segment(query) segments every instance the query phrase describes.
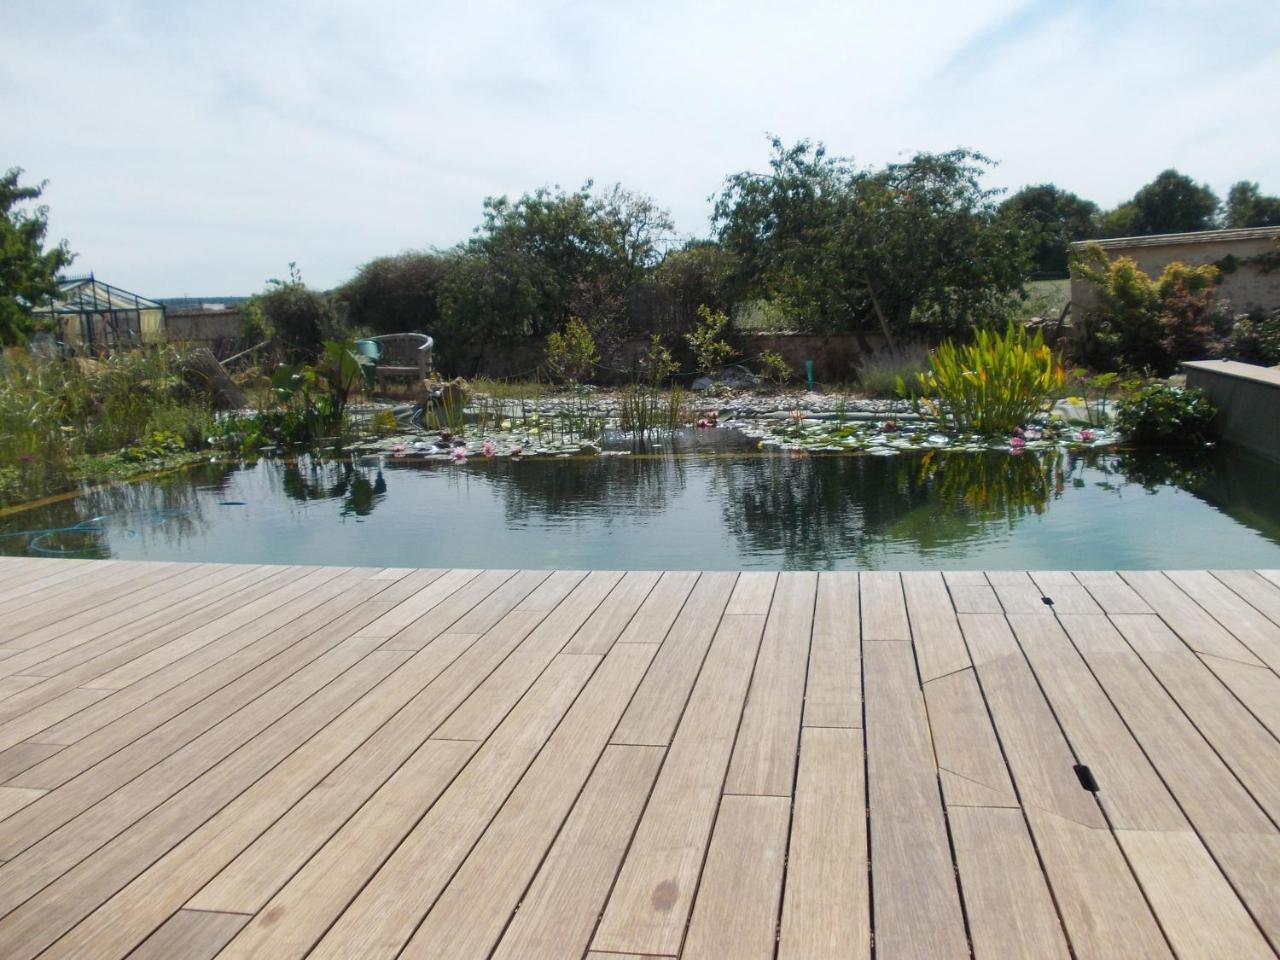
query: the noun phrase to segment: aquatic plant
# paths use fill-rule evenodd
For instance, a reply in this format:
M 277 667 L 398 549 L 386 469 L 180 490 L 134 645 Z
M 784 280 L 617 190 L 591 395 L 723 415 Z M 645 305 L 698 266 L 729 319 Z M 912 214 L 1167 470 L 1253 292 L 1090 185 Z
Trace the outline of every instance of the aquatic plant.
M 1181 388 L 1157 382 L 1131 392 L 1121 402 L 1116 421 L 1117 428 L 1128 442 L 1141 445 L 1192 445 L 1204 443 L 1211 435 L 1211 424 L 1218 411 L 1202 390 L 1195 388 Z
M 977 329 L 973 342 L 959 347 L 951 340 L 944 341 L 930 356 L 930 370 L 916 374 L 916 382 L 909 387 L 900 377 L 897 392 L 911 399 L 916 410 L 923 409 L 962 433 L 985 435 L 1009 434 L 1043 411 L 1054 392 L 1062 387 L 1065 378 L 1062 366 L 1038 331 L 1033 335 L 1011 322 L 1004 333 Z

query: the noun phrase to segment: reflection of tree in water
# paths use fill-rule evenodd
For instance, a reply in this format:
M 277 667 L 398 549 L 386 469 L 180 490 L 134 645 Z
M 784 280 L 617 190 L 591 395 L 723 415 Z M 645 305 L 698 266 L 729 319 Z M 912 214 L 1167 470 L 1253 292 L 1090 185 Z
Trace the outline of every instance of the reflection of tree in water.
M 313 457 L 302 457 L 297 460 L 283 463 L 279 471 L 280 490 L 289 498 L 302 503 L 319 500 L 342 500 L 341 516 L 368 516 L 385 497 L 387 486 L 380 464 L 365 466 L 356 464 L 349 460 L 323 460 Z
M 1060 450 L 1048 450 L 1012 456 L 1004 452 L 976 453 L 931 452 L 890 457 L 860 456 L 727 460 L 719 462 L 715 482 L 727 527 L 749 553 L 780 552 L 792 567 L 827 567 L 846 557 L 871 567 L 888 542 L 907 542 L 926 552 L 961 545 L 990 532 L 994 525 L 1010 526 L 1025 516 L 1039 514 L 1064 490 L 1070 468 Z
M 497 461 L 469 466 L 467 480 L 481 478 L 490 481 L 502 491 L 506 520 L 515 523 L 527 523 L 534 519 L 569 522 L 577 518 L 590 516 L 607 524 L 614 520 L 628 521 L 662 513 L 687 485 L 687 463 L 681 458 L 633 456 L 622 457 L 602 456 L 557 460 Z
M 209 464 L 145 480 L 95 489 L 75 498 L 13 515 L 6 520 L 0 540 L 0 551 L 6 554 L 62 557 L 105 558 L 111 556 L 110 540 L 125 538 L 146 544 L 160 541 L 174 547 L 209 526 L 199 499 L 199 483 L 221 485 L 237 468 L 229 464 Z

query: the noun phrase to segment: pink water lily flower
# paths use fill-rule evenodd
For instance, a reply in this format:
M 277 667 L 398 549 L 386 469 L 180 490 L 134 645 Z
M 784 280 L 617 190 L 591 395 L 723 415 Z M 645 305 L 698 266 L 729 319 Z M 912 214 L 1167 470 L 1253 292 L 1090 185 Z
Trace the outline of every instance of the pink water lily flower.
M 510 456 L 513 458 L 518 458 L 522 455 L 523 451 L 522 446 L 517 445 L 510 448 Z
M 696 427 L 701 429 L 705 429 L 709 428 L 710 424 L 706 417 L 701 417 L 696 422 Z
M 458 446 L 452 449 L 450 454 L 451 460 L 455 463 L 463 463 L 466 461 L 467 451 L 465 447 Z
M 1095 438 L 1095 432 L 1089 429 L 1083 429 L 1080 434 L 1080 439 L 1084 442 L 1092 442 Z
M 1025 445 L 1025 440 L 1020 436 L 1015 436 L 1010 439 L 1010 446 L 1015 450 L 1021 450 Z
M 404 456 L 405 448 L 403 444 L 392 444 L 391 451 L 392 455 L 396 457 Z
M 485 457 L 491 457 L 495 455 L 497 449 L 495 443 L 491 440 L 486 440 L 482 447 L 482 452 Z

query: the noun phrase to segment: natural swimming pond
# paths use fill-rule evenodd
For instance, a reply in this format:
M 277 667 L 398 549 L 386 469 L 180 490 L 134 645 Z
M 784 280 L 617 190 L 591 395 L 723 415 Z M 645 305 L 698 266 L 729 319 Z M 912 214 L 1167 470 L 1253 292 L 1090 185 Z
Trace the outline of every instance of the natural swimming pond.
M 987 569 L 1280 567 L 1280 466 L 1228 448 L 1177 456 L 1129 451 L 1052 449 L 1010 453 L 918 452 L 890 456 L 762 454 L 732 430 L 681 434 L 662 454 L 548 459 L 472 458 L 462 465 L 381 456 L 204 464 L 177 474 L 109 488 L 9 515 L 0 522 L 0 552 L 16 555 L 335 565 L 651 569 Z

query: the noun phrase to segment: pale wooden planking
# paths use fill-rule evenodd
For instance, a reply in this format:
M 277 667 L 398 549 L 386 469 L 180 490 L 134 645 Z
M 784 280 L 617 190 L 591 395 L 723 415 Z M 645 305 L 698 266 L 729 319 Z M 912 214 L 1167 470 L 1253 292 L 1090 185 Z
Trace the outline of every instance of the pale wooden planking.
M 383 649 L 420 650 L 437 637 L 447 632 L 464 633 L 451 629 L 457 620 L 486 603 L 517 575 L 515 570 L 486 570 L 454 592 L 440 599 L 438 603 L 391 637 L 383 644 Z M 501 595 L 499 602 L 509 610 L 533 588 L 526 583 L 521 583 L 515 596 Z
M 5 700 L 32 685 L 41 682 L 42 678 L 37 676 L 23 675 L 16 675 L 0 679 L 0 701 Z
M 409 597 L 365 628 L 368 636 L 392 637 L 430 611 L 455 592 L 480 576 L 481 570 L 449 570 Z
M 778 577 L 724 790 L 730 794 L 790 796 L 793 789 L 799 733 L 814 616 L 818 575 L 814 573 L 786 572 Z
M 221 955 L 225 959 L 303 957 L 419 819 L 426 812 L 471 757 L 477 745 L 466 741 L 426 740 L 407 761 L 303 868 L 291 876 L 279 875 L 275 882 L 283 886 Z M 109 928 L 114 926 L 112 914 L 103 912 L 101 923 Z
M 1043 594 L 1053 600 L 1052 609 L 1056 614 L 1100 614 L 1104 612 L 1100 605 L 1069 571 L 1033 571 L 1030 575 Z
M 699 579 L 697 571 L 667 571 L 662 573 L 660 579 L 618 639 L 619 642 L 661 643 L 684 606 Z
M 4 783 L 21 774 L 31 767 L 50 757 L 63 749 L 61 745 L 40 743 L 26 741 L 0 752 L 0 783 Z
M 686 604 L 675 620 L 650 669 L 619 724 L 611 741 L 622 744 L 667 746 L 670 742 L 735 585 L 738 575 L 731 573 L 704 573 L 699 579 Z
M 1212 575 L 1221 581 L 1240 597 L 1269 618 L 1272 622 L 1280 624 L 1280 587 L 1266 579 L 1256 571 L 1244 570 L 1213 570 Z
M 26 623 L 34 610 L 44 610 L 46 624 L 54 622 L 100 600 L 104 593 L 104 584 L 138 571 L 137 565 L 118 561 L 106 561 L 100 564 L 83 564 L 36 577 L 8 591 L 6 596 L 0 600 L 0 617 L 16 617 L 15 625 L 18 629 L 9 628 L 0 633 L 0 643 L 6 645 L 21 632 L 20 625 Z M 174 565 L 165 564 L 166 569 Z
M 25 807 L 43 795 L 46 791 L 35 789 L 4 786 L 0 786 L 0 820 Z
M 657 571 L 630 571 L 625 574 L 617 586 L 587 619 L 564 648 L 565 653 L 606 654 L 622 634 L 656 585 L 660 576 Z
M 1280 903 L 1274 898 L 1269 865 L 1280 862 L 1280 834 L 1221 758 L 1179 708 L 1109 620 L 1094 616 L 1063 616 L 1062 623 L 1073 643 L 1079 650 L 1229 880 L 1275 943 L 1280 943 Z M 1239 665 L 1243 669 L 1265 672 L 1265 668 Z
M 1168 946 L 1091 794 L 1082 789 L 1072 768 L 1076 762 L 1004 617 L 985 614 L 964 614 L 960 620 L 991 716 L 1071 945 L 1078 956 L 1123 957 L 1168 957 Z
M 967 669 L 928 681 L 924 686 L 924 694 L 944 798 L 948 806 L 1018 807 L 1018 801 L 973 669 Z
M 1200 654 L 1200 660 L 1210 669 L 1274 736 L 1280 737 L 1280 677 L 1268 668 L 1253 666 L 1204 654 Z
M 606 897 L 624 855 L 665 753 L 662 748 L 611 744 L 606 749 L 493 954 L 494 960 L 557 960 L 564 956 L 581 956 L 586 949 Z
M 1089 593 L 1105 614 L 1148 614 L 1153 612 L 1151 607 L 1116 571 L 1074 571 L 1073 576 Z
M 182 910 L 176 913 L 136 950 L 129 954 L 130 960 L 212 960 L 250 918 L 244 915 Z
M 819 576 L 802 722 L 807 726 L 828 727 L 861 727 L 862 719 L 860 654 L 858 640 L 860 622 L 857 574 L 849 572 L 823 572 Z
M 293 815 L 300 800 L 318 797 L 313 789 L 329 774 L 363 747 L 376 757 L 377 751 L 369 747 L 369 740 L 473 641 L 469 635 L 453 635 L 417 652 L 275 767 L 241 793 L 120 894 L 113 903 L 113 910 L 129 919 L 111 923 L 109 932 L 81 933 L 97 942 L 111 942 L 123 950 L 135 943 L 167 915 L 191 897 L 287 811 Z M 398 653 L 382 650 L 380 654 Z
M 612 649 L 520 782 L 453 877 L 437 881 L 444 889 L 400 955 L 404 958 L 488 958 L 605 747 L 612 731 L 657 649 L 650 644 L 624 644 Z
M 876 952 L 878 957 L 965 957 L 969 954 L 925 710 L 910 643 L 868 642 L 863 644 L 863 668 L 865 677 L 867 774 Z
M 1174 831 L 1185 829 L 1187 822 L 1170 793 L 1053 614 L 1013 614 L 1007 618 L 1078 761 L 1088 766 L 1101 787 L 1097 797 L 1114 829 Z
M 680 947 L 717 808 L 765 619 L 762 615 L 724 615 L 676 734 L 592 943 L 592 949 L 617 952 L 675 954 Z
M 789 846 L 778 952 L 778 960 L 867 960 L 870 955 L 870 908 L 862 730 L 807 728 L 803 730 Z
M 1171 632 L 1166 624 L 1154 616 L 1124 615 L 1111 618 L 1117 627 L 1173 698 L 1273 820 L 1280 821 L 1280 743 L 1240 702 L 1200 659 L 1184 646 L 1182 640 Z
M 558 655 L 462 772 L 370 880 L 309 956 L 316 958 L 345 958 L 356 954 L 369 959 L 396 956 L 446 882 L 471 849 L 599 664 L 600 658 L 588 655 Z
M 1029 614 L 1042 613 L 1048 608 L 1044 601 L 1044 595 L 1028 573 L 1021 571 L 991 571 L 987 576 L 1006 614 Z
M 766 616 L 769 611 L 778 574 L 755 571 L 740 573 L 734 586 L 734 591 L 724 612 L 730 616 L 747 615 Z
M 1068 959 L 1070 955 L 1062 927 L 1020 810 L 988 807 L 952 807 L 949 814 L 960 884 L 965 901 L 975 960 L 1003 960 L 1007 958 Z
M 536 626 L 525 642 L 495 670 L 437 732 L 436 736 L 449 739 L 483 740 L 498 726 L 511 708 L 527 691 L 539 675 L 562 650 L 570 637 L 592 613 L 621 579 L 622 574 L 615 571 L 591 573 Z
M 1280 670 L 1280 626 L 1247 603 L 1240 603 L 1241 598 L 1226 585 L 1206 571 L 1182 571 L 1167 571 L 1167 576 L 1226 629 L 1255 656 L 1273 670 Z
M 933 572 L 906 572 L 901 575 L 910 627 L 921 679 L 926 682 L 966 668 L 971 664 L 958 624 L 950 595 L 941 574 Z
M 716 960 L 728 956 L 744 960 L 770 960 L 774 957 L 778 906 L 786 852 L 790 803 L 785 796 L 723 796 L 694 906 L 682 957 L 688 960 Z
M 41 732 L 108 696 L 110 691 L 102 690 L 77 688 L 69 690 L 58 697 L 0 724 L 0 749 L 5 749 L 32 738 L 37 738 Z
M 1157 611 L 1159 615 L 1186 644 L 1196 651 L 1259 665 L 1260 660 L 1234 636 L 1163 573 L 1156 571 L 1124 571 L 1120 574 L 1130 586 Z
M 862 641 L 910 641 L 910 631 L 907 612 L 900 575 L 896 573 L 873 571 L 859 574 Z
M 1118 830 L 1117 835 L 1179 958 L 1259 960 L 1275 956 L 1250 916 L 1214 865 L 1199 839 L 1194 833 Z
M 28 960 L 50 947 L 45 957 L 60 955 L 70 957 L 119 956 L 113 940 L 101 933 L 92 934 L 91 943 L 80 943 L 75 935 L 63 935 L 168 851 L 197 825 L 228 803 L 403 662 L 404 652 L 372 650 L 324 688 L 320 696 L 312 697 L 221 764 L 211 770 L 108 842 L 97 854 L 80 863 L 0 920 L 0 954 L 11 960 Z M 108 925 L 113 936 L 123 936 L 130 930 L 122 916 L 115 916 Z M 376 638 L 363 646 L 369 650 Z
M 1003 609 L 995 592 L 983 573 L 976 571 L 945 571 L 942 575 L 950 593 L 954 609 L 959 613 L 1001 613 Z

